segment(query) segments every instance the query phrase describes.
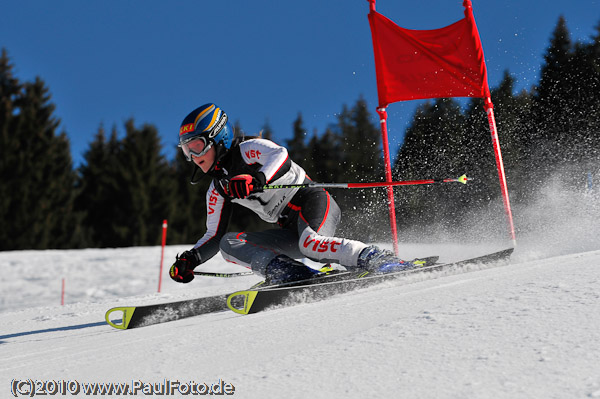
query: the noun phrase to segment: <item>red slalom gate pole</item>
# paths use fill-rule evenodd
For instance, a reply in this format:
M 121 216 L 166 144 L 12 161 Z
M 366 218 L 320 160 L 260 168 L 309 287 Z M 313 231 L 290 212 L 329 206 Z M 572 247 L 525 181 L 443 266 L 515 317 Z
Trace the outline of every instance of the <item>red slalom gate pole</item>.
M 167 223 L 167 219 L 163 220 L 162 229 L 162 239 L 161 256 L 160 265 L 159 278 L 158 291 L 160 294 L 161 290 L 162 276 L 164 257 L 164 251 L 166 243 L 167 228 L 168 224 Z
M 384 155 L 385 169 L 386 182 L 392 182 L 391 161 L 390 160 L 388 136 L 387 131 L 387 113 L 385 107 L 381 107 L 376 109 L 380 117 L 380 123 L 382 135 L 382 143 Z M 396 216 L 394 200 L 393 185 L 387 185 L 389 219 L 393 243 L 394 254 L 398 255 L 399 254 Z
M 498 133 L 493 108 L 493 104 L 490 97 L 486 97 L 484 107 L 487 115 L 497 167 L 501 190 L 502 198 L 505 210 L 509 234 L 513 247 L 516 247 L 516 238 L 514 225 L 507 184 L 501 151 L 500 147 Z

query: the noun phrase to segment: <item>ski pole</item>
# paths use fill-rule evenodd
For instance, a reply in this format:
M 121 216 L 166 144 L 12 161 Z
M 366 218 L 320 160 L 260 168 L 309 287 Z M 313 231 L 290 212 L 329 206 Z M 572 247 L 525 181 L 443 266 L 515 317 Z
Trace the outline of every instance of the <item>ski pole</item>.
M 393 186 L 412 185 L 416 185 L 435 184 L 456 182 L 459 183 L 466 184 L 468 180 L 474 180 L 471 178 L 467 178 L 466 174 L 456 178 L 439 179 L 417 180 L 398 181 L 390 182 L 379 182 L 357 183 L 324 183 L 312 182 L 300 184 L 280 185 L 266 185 L 261 188 L 264 189 L 304 188 L 308 187 L 321 188 L 369 188 Z
M 208 272 L 204 272 L 194 271 L 194 275 L 199 276 L 220 277 L 233 277 L 249 275 L 255 274 L 251 271 L 244 272 L 222 273 Z

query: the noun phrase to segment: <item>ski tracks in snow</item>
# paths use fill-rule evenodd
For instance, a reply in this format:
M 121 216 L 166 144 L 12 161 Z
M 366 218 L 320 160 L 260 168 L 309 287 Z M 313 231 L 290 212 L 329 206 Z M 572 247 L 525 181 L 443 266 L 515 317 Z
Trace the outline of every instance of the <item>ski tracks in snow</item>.
M 62 307 L 34 308 L 0 314 L 0 368 L 2 375 L 0 390 L 7 390 L 11 378 L 74 379 L 90 382 L 161 381 L 171 379 L 214 382 L 222 378 L 236 387 L 235 397 L 293 398 L 368 397 L 396 395 L 405 398 L 457 398 L 599 397 L 600 393 L 600 251 L 520 262 L 518 250 L 511 265 L 481 270 L 470 268 L 467 273 L 436 275 L 388 283 L 321 301 L 245 316 L 222 312 L 129 331 L 117 331 L 102 323 L 104 313 L 109 307 L 122 304 L 124 300 L 95 303 L 78 303 Z M 137 299 L 141 302 L 156 302 L 156 295 Z

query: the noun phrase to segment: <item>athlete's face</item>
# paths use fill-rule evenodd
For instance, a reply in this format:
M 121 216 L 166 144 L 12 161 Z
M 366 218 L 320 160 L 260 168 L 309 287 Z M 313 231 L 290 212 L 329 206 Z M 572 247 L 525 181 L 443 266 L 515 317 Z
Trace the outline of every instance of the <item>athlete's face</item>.
M 200 167 L 203 172 L 206 173 L 210 170 L 213 165 L 215 161 L 216 153 L 215 147 L 212 146 L 207 153 L 199 157 L 192 154 L 192 159 L 195 164 Z

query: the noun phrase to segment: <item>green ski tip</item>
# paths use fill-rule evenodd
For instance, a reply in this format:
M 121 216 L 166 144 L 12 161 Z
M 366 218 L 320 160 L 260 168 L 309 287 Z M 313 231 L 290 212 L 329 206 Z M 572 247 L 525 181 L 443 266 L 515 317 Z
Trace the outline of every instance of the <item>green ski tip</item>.
M 118 329 L 127 329 L 130 321 L 135 311 L 136 307 L 118 307 L 110 309 L 106 313 L 105 318 L 107 323 L 111 326 Z M 122 312 L 122 324 L 117 324 L 111 321 L 110 317 L 111 313 L 118 312 Z
M 227 305 L 229 309 L 236 313 L 241 314 L 248 314 L 257 295 L 257 291 L 249 290 L 244 291 L 240 291 L 230 294 L 227 299 Z M 231 302 L 235 300 L 235 305 Z M 236 299 L 241 298 L 242 299 Z

